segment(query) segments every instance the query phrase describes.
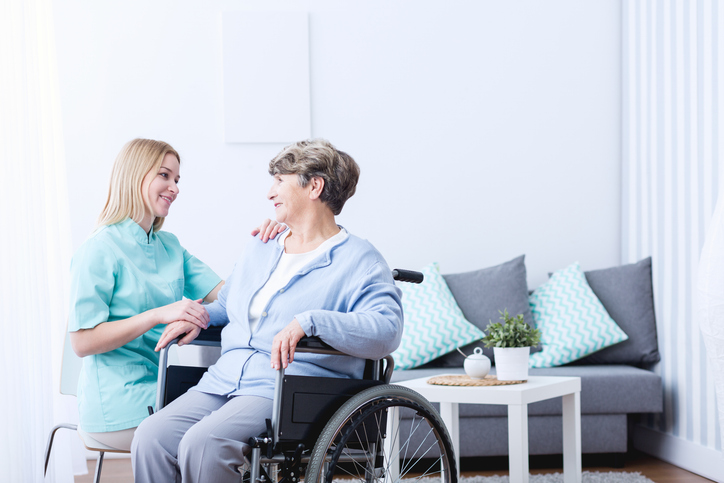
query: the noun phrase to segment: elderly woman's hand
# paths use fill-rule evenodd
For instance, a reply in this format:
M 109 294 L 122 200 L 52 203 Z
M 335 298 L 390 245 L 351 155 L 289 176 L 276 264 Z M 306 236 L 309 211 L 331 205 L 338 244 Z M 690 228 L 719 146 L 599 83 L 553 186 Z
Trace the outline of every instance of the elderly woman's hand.
M 282 367 L 287 368 L 289 363 L 293 362 L 295 350 L 296 346 L 300 339 L 306 335 L 297 320 L 293 319 L 287 326 L 274 337 L 272 345 L 271 360 L 271 366 L 275 371 Z
M 167 325 L 155 348 L 155 351 L 159 351 L 167 346 L 173 340 L 185 334 L 178 342 L 178 346 L 182 346 L 191 342 L 199 335 L 201 328 L 194 324 L 184 321 L 176 321 Z

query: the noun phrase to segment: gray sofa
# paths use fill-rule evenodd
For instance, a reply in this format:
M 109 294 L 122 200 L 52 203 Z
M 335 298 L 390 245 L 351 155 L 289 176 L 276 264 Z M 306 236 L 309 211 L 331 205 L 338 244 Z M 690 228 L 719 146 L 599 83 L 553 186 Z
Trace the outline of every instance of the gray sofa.
M 530 375 L 581 376 L 581 420 L 583 453 L 611 453 L 621 455 L 626 454 L 632 421 L 642 414 L 662 412 L 663 394 L 661 377 L 650 369 L 659 359 L 651 280 L 651 258 L 633 264 L 585 273 L 588 283 L 611 317 L 628 336 L 628 340 L 607 348 L 567 365 L 543 369 L 530 369 Z M 504 307 L 512 314 L 523 313 L 528 323 L 534 324 L 529 307 L 524 258 L 520 257 L 499 266 L 467 273 L 443 276 L 467 320 L 484 330 L 490 320 L 497 320 L 497 311 Z M 460 457 L 502 456 L 508 453 L 507 417 L 506 406 L 460 405 Z M 529 451 L 531 455 L 562 454 L 561 398 L 557 398 L 529 405 Z M 392 382 L 444 374 L 463 374 L 461 354 L 449 353 L 415 369 L 395 371 Z M 468 355 L 479 344 L 472 344 L 461 349 Z M 492 358 L 492 351 L 486 349 L 486 353 Z

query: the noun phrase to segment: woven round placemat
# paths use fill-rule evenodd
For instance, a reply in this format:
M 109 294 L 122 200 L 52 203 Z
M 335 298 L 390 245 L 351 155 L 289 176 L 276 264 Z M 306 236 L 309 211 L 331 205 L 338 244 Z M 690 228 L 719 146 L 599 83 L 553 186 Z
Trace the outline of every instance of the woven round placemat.
M 495 375 L 486 375 L 484 379 L 475 379 L 465 375 L 445 375 L 443 376 L 436 376 L 427 380 L 427 384 L 454 386 L 487 386 L 508 385 L 519 384 L 527 382 L 523 380 L 503 381 L 499 381 Z

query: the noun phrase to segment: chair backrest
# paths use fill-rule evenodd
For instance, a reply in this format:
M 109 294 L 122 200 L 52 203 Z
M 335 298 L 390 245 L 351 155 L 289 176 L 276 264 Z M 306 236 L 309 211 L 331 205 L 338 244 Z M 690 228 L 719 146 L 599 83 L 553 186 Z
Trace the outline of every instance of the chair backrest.
M 60 393 L 64 395 L 69 395 L 76 396 L 78 381 L 82 365 L 82 358 L 78 357 L 73 350 L 70 339 L 70 334 L 66 331 L 62 360 L 60 386 Z

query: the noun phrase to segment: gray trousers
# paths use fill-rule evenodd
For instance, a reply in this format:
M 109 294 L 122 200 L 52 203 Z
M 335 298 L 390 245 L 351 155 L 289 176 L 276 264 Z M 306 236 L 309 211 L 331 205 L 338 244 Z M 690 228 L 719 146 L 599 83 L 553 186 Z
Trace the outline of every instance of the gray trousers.
M 244 462 L 244 455 L 250 448 L 247 444 L 250 437 L 257 436 L 265 430 L 265 419 L 272 416 L 272 400 L 254 396 L 239 396 L 231 398 L 194 391 L 189 391 L 163 409 L 142 422 L 136 430 L 131 446 L 133 471 L 136 483 L 190 482 L 239 482 L 241 477 L 236 468 Z

